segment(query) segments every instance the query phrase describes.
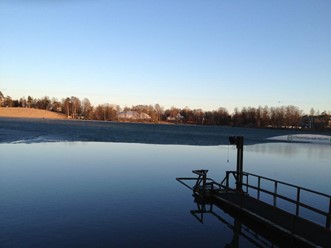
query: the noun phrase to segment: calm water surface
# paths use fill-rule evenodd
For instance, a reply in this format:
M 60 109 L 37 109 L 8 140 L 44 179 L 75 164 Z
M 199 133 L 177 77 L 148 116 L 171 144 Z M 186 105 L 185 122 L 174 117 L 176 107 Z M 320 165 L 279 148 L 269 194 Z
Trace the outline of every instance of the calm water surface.
M 197 208 L 190 191 L 174 179 L 178 177 L 190 176 L 193 169 L 208 169 L 211 178 L 222 180 L 226 170 L 235 170 L 236 158 L 236 150 L 234 146 L 210 146 L 156 145 L 113 143 L 66 142 L 60 143 L 11 144 L 0 144 L 0 247 L 7 247 L 150 247 L 224 247 L 232 242 L 235 235 L 229 224 L 234 223 L 234 219 L 222 211 L 218 212 L 227 222 L 223 222 L 211 215 L 205 215 L 203 225 L 189 211 Z M 244 146 L 244 170 L 317 190 L 331 195 L 331 145 L 275 143 L 260 144 Z M 239 238 L 239 247 L 253 247 L 257 246 L 242 235 Z

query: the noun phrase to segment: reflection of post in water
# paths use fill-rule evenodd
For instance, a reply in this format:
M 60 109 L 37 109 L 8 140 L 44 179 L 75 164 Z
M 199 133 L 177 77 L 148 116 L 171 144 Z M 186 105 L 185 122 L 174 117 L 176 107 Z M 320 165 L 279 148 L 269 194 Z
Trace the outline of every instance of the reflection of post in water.
M 262 237 L 259 236 L 259 234 L 247 227 L 242 225 L 240 218 L 240 215 L 232 215 L 234 222 L 232 224 L 219 214 L 214 211 L 214 205 L 216 209 L 223 210 L 216 205 L 211 201 L 206 200 L 196 195 L 194 198 L 194 202 L 196 203 L 197 209 L 195 210 L 191 210 L 190 212 L 200 223 L 204 224 L 204 215 L 209 214 L 215 217 L 233 231 L 233 236 L 231 242 L 225 245 L 225 248 L 235 248 L 239 247 L 239 242 L 240 236 L 244 237 L 248 241 L 258 247 L 271 247 L 273 246 L 272 242 L 271 244 Z M 223 209 L 224 213 L 226 212 Z
M 216 215 L 213 211 L 213 204 L 211 203 L 206 203 L 206 201 L 199 197 L 195 197 L 194 200 L 197 206 L 197 210 L 192 210 L 190 211 L 191 213 L 199 222 L 203 224 L 204 222 L 204 214 L 209 214 Z M 206 206 L 207 204 L 207 208 Z M 207 209 L 208 207 L 208 211 Z
M 225 248 L 235 248 L 239 247 L 239 238 L 241 230 L 241 224 L 239 220 L 240 219 L 234 219 L 234 225 L 232 225 L 219 215 L 214 212 L 213 209 L 214 204 L 212 203 L 207 204 L 203 199 L 199 197 L 195 197 L 195 201 L 197 205 L 197 210 L 192 210 L 190 211 L 193 216 L 201 223 L 203 224 L 204 222 L 204 214 L 210 214 L 214 216 L 229 227 L 229 228 L 233 230 L 233 237 L 230 243 L 225 245 Z
M 239 235 L 241 232 L 241 223 L 239 219 L 235 219 L 234 221 L 233 236 L 232 240 L 230 244 L 226 244 L 225 247 L 226 248 L 235 247 L 235 248 L 239 247 Z

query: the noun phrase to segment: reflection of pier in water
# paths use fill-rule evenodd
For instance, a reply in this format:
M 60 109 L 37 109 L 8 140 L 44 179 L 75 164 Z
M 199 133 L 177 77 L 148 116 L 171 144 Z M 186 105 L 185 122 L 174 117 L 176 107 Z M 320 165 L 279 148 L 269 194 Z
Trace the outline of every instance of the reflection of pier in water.
M 209 214 L 215 217 L 233 231 L 233 236 L 231 241 L 224 247 L 232 247 L 234 248 L 239 247 L 239 240 L 240 236 L 244 238 L 257 247 L 299 247 L 297 242 L 292 238 L 275 232 L 270 228 L 266 228 L 259 222 L 249 218 L 232 208 L 225 205 L 220 204 L 214 201 L 210 201 L 204 200 L 198 196 L 194 196 L 194 201 L 197 205 L 197 209 L 190 211 L 193 216 L 201 223 L 203 224 L 204 222 L 205 215 Z M 227 220 L 227 214 L 233 218 L 233 224 L 231 220 Z
M 243 156 L 243 137 L 234 137 L 230 142 L 237 144 L 238 151 L 237 162 L 237 171 L 230 171 L 226 172 L 226 176 L 222 182 L 218 183 L 207 177 L 207 170 L 192 171 L 199 177 L 191 178 L 177 178 L 177 180 L 192 190 L 197 204 L 198 209 L 190 212 L 203 224 L 203 215 L 208 213 L 213 215 L 226 224 L 234 231 L 234 237 L 229 247 L 238 247 L 239 234 L 245 237 L 255 245 L 265 247 L 274 245 L 284 247 L 330 247 L 331 241 L 330 221 L 331 219 L 331 196 L 322 193 L 269 178 L 245 172 L 243 170 L 242 160 Z M 234 224 L 230 224 L 219 214 L 214 213 L 213 205 L 217 207 L 230 215 L 235 219 Z M 321 217 L 324 223 L 319 223 L 303 214 L 308 211 Z M 318 198 L 325 204 L 324 208 L 313 202 L 309 203 L 304 199 L 308 196 L 310 200 Z M 285 207 L 289 205 L 295 208 L 291 212 Z M 266 196 L 271 197 L 271 203 L 266 201 Z M 293 191 L 292 196 L 287 193 Z M 188 183 L 193 181 L 193 186 Z

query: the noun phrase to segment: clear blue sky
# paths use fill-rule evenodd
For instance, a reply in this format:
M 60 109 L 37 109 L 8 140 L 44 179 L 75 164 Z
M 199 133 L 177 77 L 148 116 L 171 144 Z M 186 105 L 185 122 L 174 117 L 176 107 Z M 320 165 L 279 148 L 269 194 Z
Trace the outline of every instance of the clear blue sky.
M 192 109 L 199 108 L 210 110 L 225 106 L 231 113 L 235 107 L 246 107 L 294 105 L 308 113 L 311 107 L 321 111 L 331 111 L 331 0 L 259 0 L 118 0 L 0 0 L 0 89 L 4 94 L 17 98 L 30 95 L 37 98 L 45 96 L 54 97 L 60 99 L 68 96 L 87 97 L 95 105 L 105 103 L 117 104 L 122 107 L 141 104 L 159 104 L 166 108 L 173 106 L 181 108 L 187 106 Z

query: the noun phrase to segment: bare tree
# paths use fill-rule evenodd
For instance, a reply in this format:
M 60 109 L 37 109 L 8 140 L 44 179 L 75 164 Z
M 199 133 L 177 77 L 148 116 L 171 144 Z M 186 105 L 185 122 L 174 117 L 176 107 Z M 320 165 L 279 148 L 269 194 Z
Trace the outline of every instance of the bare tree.
M 161 115 L 165 112 L 164 111 L 163 106 L 162 108 L 159 104 L 155 104 L 154 108 L 157 116 L 157 122 L 161 121 L 160 120 Z
M 81 111 L 81 102 L 78 97 L 72 96 L 70 100 L 71 104 L 72 118 L 77 118 Z
M 84 98 L 81 103 L 82 112 L 82 116 L 83 115 L 85 119 L 90 119 L 92 118 L 92 114 L 93 108 L 88 98 Z
M 62 99 L 62 110 L 65 115 L 67 115 L 68 119 L 70 116 L 70 109 L 71 101 L 69 97 L 68 97 L 64 99 Z
M 2 92 L 0 90 L 0 107 L 3 106 L 3 101 L 4 103 L 5 98 Z
M 6 96 L 4 99 L 4 106 L 7 107 L 13 107 L 13 101 L 11 97 L 10 96 Z

